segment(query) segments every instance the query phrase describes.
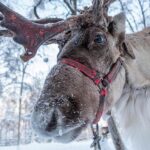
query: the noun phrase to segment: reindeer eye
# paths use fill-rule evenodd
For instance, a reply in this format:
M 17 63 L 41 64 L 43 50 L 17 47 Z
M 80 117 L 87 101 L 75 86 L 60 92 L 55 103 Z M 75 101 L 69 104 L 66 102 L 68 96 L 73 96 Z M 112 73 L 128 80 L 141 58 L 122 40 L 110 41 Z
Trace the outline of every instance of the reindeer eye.
M 96 37 L 94 41 L 95 42 L 99 44 L 104 45 L 106 42 L 106 37 L 104 35 L 100 34 L 99 34 L 97 35 L 96 36 Z

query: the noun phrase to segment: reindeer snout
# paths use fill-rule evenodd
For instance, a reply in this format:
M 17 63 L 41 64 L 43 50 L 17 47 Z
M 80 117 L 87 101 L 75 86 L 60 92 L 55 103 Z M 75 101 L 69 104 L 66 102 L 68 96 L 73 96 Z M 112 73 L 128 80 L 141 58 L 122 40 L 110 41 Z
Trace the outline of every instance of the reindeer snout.
M 66 131 L 67 127 L 69 132 L 70 129 L 71 131 L 72 125 L 70 125 L 75 123 L 73 122 L 69 122 L 70 119 L 69 118 L 76 114 L 72 111 L 74 111 L 71 101 L 70 103 L 70 99 L 68 96 L 66 97 L 54 99 L 49 102 L 46 102 L 38 101 L 36 105 L 32 114 L 32 118 L 31 120 L 33 129 L 39 134 L 42 136 L 47 137 L 54 137 L 61 136 L 61 134 L 64 134 L 67 130 Z M 72 113 L 74 114 L 71 114 Z

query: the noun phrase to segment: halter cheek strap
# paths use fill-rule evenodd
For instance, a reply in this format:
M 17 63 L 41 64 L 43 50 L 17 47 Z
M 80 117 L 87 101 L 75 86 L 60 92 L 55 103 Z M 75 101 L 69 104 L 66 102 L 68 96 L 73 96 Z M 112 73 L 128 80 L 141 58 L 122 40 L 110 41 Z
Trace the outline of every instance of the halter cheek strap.
M 63 58 L 61 61 L 61 63 L 66 64 L 72 67 L 77 69 L 81 72 L 86 76 L 92 80 L 97 87 L 98 85 L 100 95 L 99 102 L 99 104 L 97 112 L 95 118 L 93 122 L 93 124 L 97 124 L 101 117 L 103 112 L 104 103 L 105 99 L 108 94 L 108 90 L 109 84 L 110 84 L 114 81 L 122 66 L 122 62 L 121 58 L 118 58 L 116 62 L 116 63 L 113 64 L 110 70 L 110 72 L 103 77 L 99 77 L 99 73 L 95 70 L 93 70 L 82 64 L 75 60 L 68 58 Z

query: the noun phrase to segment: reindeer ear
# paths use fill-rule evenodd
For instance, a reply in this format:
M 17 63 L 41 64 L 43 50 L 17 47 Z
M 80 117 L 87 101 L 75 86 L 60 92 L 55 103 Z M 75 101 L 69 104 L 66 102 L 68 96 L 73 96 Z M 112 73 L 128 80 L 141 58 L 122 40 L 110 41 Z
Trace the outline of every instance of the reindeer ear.
M 135 59 L 135 56 L 131 46 L 130 43 L 126 42 L 125 37 L 125 24 L 126 18 L 124 13 L 120 13 L 115 16 L 114 17 L 110 23 L 108 27 L 108 30 L 117 41 L 116 45 L 118 46 L 120 50 L 123 55 L 127 54 L 133 59 Z
M 128 54 L 128 56 L 129 56 L 133 59 L 135 59 L 135 55 L 133 51 L 133 49 L 130 43 L 129 44 L 129 40 L 128 42 L 126 41 L 122 43 L 122 47 L 120 47 L 122 51 L 122 53 L 124 53 Z M 124 55 L 125 55 L 126 54 L 124 54 Z
M 117 15 L 113 17 L 113 19 L 110 23 L 108 27 L 108 30 L 114 37 L 119 38 L 121 35 L 121 37 L 125 35 L 125 14 L 124 13 L 121 13 L 117 14 Z

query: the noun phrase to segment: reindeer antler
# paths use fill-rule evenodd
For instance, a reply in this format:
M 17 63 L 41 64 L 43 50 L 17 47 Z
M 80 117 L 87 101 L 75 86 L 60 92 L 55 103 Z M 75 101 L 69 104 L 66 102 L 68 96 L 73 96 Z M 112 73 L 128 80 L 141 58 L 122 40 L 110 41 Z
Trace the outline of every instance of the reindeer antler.
M 22 16 L 7 7 L 0 2 L 0 11 L 3 15 L 3 17 L 0 16 L 1 23 L 1 27 L 2 26 L 8 29 L 9 30 L 4 30 L 0 32 L 0 35 L 12 36 L 14 37 L 13 39 L 18 43 L 23 45 L 25 49 L 25 54 L 20 57 L 25 61 L 29 61 L 28 60 L 35 56 L 36 53 L 38 48 L 45 42 L 64 31 L 69 29 L 70 28 L 84 26 L 84 24 L 89 25 L 93 24 L 93 17 L 94 19 L 94 23 L 104 25 L 104 27 L 107 27 L 108 17 L 107 13 L 109 5 L 115 0 L 93 0 L 93 3 L 92 10 L 93 16 L 90 11 L 92 9 L 85 11 L 85 14 L 81 14 L 77 16 L 72 17 L 66 20 L 63 20 L 59 18 L 55 19 L 47 19 L 35 21 L 32 21 L 28 20 Z M 49 22 L 55 22 L 47 25 L 44 25 Z M 86 16 L 88 15 L 89 17 Z
M 52 37 L 69 28 L 69 21 L 60 21 L 46 26 L 41 24 L 35 23 L 31 21 L 28 20 L 22 16 L 15 12 L 10 9 L 6 6 L 1 3 L 0 4 L 0 11 L 4 16 L 4 17 L 1 22 L 1 26 L 2 26 L 14 32 L 14 40 L 25 47 L 26 51 L 24 55 L 21 56 L 21 58 L 25 61 L 27 61 L 32 58 L 36 54 L 37 50 L 39 47 L 41 45 L 47 40 Z M 10 35 L 10 32 L 6 32 L 9 33 Z
M 106 26 L 108 22 L 109 19 L 108 14 L 108 9 L 111 3 L 112 3 L 116 0 L 93 0 L 92 13 L 93 11 L 94 18 L 96 23 L 99 24 Z

